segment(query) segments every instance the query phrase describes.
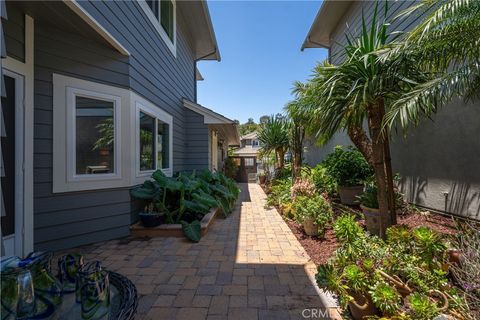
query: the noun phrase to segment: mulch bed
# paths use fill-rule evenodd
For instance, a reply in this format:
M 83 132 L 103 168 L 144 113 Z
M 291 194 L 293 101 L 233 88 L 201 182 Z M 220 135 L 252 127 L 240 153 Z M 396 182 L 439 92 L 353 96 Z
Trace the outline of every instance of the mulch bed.
M 293 233 L 317 266 L 326 262 L 334 253 L 338 246 L 334 233 L 331 227 L 327 228 L 324 238 L 315 237 L 309 236 L 304 233 L 302 225 L 292 220 L 286 219 L 287 224 Z M 451 218 L 439 214 L 431 213 L 423 213 L 415 212 L 409 214 L 397 216 L 398 224 L 406 225 L 410 228 L 414 228 L 420 226 L 426 226 L 439 233 L 447 235 L 451 235 L 457 233 Z M 349 210 L 361 213 L 361 209 L 353 207 Z M 334 208 L 336 215 L 340 215 L 339 208 Z M 364 220 L 359 220 L 360 224 L 364 225 Z M 276 212 L 280 212 L 278 207 Z

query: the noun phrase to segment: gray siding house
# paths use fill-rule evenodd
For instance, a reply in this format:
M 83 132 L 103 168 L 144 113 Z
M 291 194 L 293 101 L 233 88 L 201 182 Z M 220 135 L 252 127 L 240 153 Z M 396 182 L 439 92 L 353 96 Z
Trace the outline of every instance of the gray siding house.
M 441 212 L 456 214 L 480 220 L 480 101 L 466 105 L 459 99 L 443 108 L 430 120 L 425 120 L 416 128 L 410 130 L 406 138 L 401 135 L 394 136 L 391 148 L 394 171 L 400 173 L 403 178 L 402 187 L 408 201 L 423 207 Z M 301 48 L 327 48 L 330 61 L 335 64 L 341 63 L 344 58 L 341 49 L 346 42 L 345 33 L 347 29 L 354 34 L 359 32 L 363 10 L 368 24 L 372 19 L 375 1 L 324 1 Z M 346 133 L 338 133 L 331 142 L 321 148 L 311 144 L 307 149 L 306 159 L 311 165 L 315 165 L 338 144 L 352 144 Z M 406 19 L 396 20 L 390 27 L 390 31 L 408 31 L 420 21 L 425 14 L 419 12 Z M 400 12 L 415 4 L 415 1 L 388 1 L 390 18 L 397 16 Z M 385 4 L 385 1 L 379 1 L 379 13 Z
M 2 145 L 2 207 L 2 245 L 7 253 L 22 256 L 33 250 L 55 250 L 128 235 L 139 205 L 129 195 L 129 187 L 143 182 L 156 168 L 168 175 L 181 171 L 200 169 L 222 170 L 218 155 L 231 144 L 238 145 L 239 135 L 233 121 L 198 104 L 196 100 L 196 81 L 202 79 L 196 65 L 199 60 L 221 60 L 206 2 L 202 0 L 192 1 L 158 0 L 112 1 L 1 1 L 1 47 Z

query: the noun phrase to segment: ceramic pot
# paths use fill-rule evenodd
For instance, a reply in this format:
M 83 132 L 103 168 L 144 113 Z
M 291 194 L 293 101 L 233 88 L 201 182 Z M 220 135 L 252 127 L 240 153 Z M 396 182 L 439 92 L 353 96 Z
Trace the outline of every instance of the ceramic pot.
M 144 227 L 150 228 L 155 227 L 165 222 L 165 214 L 161 213 L 139 213 L 139 216 L 142 223 Z
M 261 175 L 260 177 L 259 175 L 259 180 L 260 184 L 263 184 L 261 185 L 265 184 L 266 180 L 266 176 L 265 175 Z
M 313 218 L 305 218 L 302 224 L 303 224 L 304 229 L 306 234 L 310 236 L 318 236 L 319 233 L 318 230 L 319 229 Z
M 357 196 L 359 196 L 363 191 L 363 187 L 364 186 L 361 185 L 357 186 L 353 186 L 349 187 L 343 186 L 339 186 L 338 191 L 340 198 L 342 204 L 349 205 L 357 205 L 358 201 Z
M 371 208 L 360 205 L 360 206 L 365 217 L 365 221 L 367 229 L 370 233 L 370 234 L 378 236 L 380 235 L 381 219 L 381 215 L 379 209 Z
M 351 295 L 354 299 L 348 303 L 348 306 L 353 319 L 356 320 L 362 320 L 376 315 L 380 315 L 380 313 L 373 303 L 370 297 L 367 297 L 361 294 L 351 293 Z

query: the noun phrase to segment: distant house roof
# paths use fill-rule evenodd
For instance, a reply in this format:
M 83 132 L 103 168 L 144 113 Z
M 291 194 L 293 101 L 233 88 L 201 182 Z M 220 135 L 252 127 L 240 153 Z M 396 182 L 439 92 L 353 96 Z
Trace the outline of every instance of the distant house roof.
M 233 146 L 237 146 L 240 144 L 240 140 L 237 125 L 234 121 L 216 112 L 197 103 L 191 101 L 187 99 L 183 99 L 183 106 L 201 115 L 203 115 L 204 119 L 204 123 L 211 126 L 220 132 L 228 139 L 227 144 Z
M 325 0 L 322 4 L 304 41 L 301 48 L 302 52 L 306 48 L 329 48 L 331 45 L 331 34 L 335 29 L 339 21 L 343 16 L 347 10 L 355 1 L 341 1 Z
M 258 137 L 258 133 L 255 131 L 250 133 L 249 133 L 240 137 L 240 140 L 252 139 L 256 139 Z
M 254 148 L 252 146 L 248 146 L 247 144 L 247 146 L 234 150 L 233 153 L 235 156 L 239 156 L 244 157 L 250 156 L 254 157 L 257 156 L 257 155 L 260 150 L 258 147 Z

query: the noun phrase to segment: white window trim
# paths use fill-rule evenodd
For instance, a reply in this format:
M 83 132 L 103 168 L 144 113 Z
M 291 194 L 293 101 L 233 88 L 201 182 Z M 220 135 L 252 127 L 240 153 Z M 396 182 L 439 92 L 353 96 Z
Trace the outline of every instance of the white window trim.
M 142 171 L 139 175 L 139 132 L 139 127 L 137 106 L 149 114 L 169 125 L 169 168 L 161 170 L 168 176 L 172 176 L 174 167 L 173 162 L 173 116 L 163 110 L 155 104 L 130 90 L 57 74 L 53 74 L 53 193 L 92 190 L 108 189 L 133 186 L 142 183 L 150 176 L 153 171 Z M 115 174 L 75 175 L 75 147 L 74 143 L 75 127 L 75 95 L 86 96 L 95 99 L 114 101 L 115 109 L 115 129 L 116 139 L 114 148 L 115 162 Z
M 140 6 L 143 10 L 149 20 L 160 35 L 162 39 L 170 50 L 174 57 L 176 57 L 177 35 L 176 37 L 177 31 L 177 19 L 176 2 L 175 0 L 171 0 L 173 5 L 173 42 L 169 37 L 165 30 L 163 28 L 160 21 L 161 13 L 161 9 L 160 0 L 159 1 L 159 6 L 158 10 L 159 14 L 159 17 L 156 17 L 150 8 L 145 0 L 138 0 Z
M 140 161 L 139 157 L 140 149 L 140 122 L 139 120 L 140 112 L 142 112 L 169 125 L 169 167 L 160 169 L 166 176 L 173 176 L 173 154 L 172 150 L 173 146 L 173 118 L 172 116 L 145 99 L 133 93 L 133 100 L 135 104 L 135 115 L 133 118 L 136 124 L 132 126 L 135 131 L 133 135 L 135 138 L 135 176 L 134 181 L 136 182 L 143 181 L 145 178 L 150 176 L 156 170 L 140 170 Z M 155 123 L 155 128 L 157 128 L 158 122 Z M 157 156 L 155 153 L 155 160 Z
M 121 148 L 122 144 L 121 131 L 121 97 L 113 95 L 70 87 L 66 87 L 67 97 L 67 129 L 67 156 L 67 182 L 84 181 L 101 181 L 121 179 L 122 175 L 121 170 L 122 166 L 121 156 L 122 152 Z M 113 102 L 114 108 L 114 173 L 98 174 L 76 174 L 76 97 L 82 97 L 99 100 Z
M 128 144 L 130 125 L 128 120 L 129 114 L 129 90 L 57 74 L 53 74 L 53 189 L 53 193 L 116 188 L 129 186 L 129 146 Z M 115 100 L 115 129 L 116 139 L 114 148 L 115 162 L 115 174 L 81 175 L 75 175 L 74 153 L 76 149 L 74 143 L 75 117 L 75 94 L 103 100 Z
M 30 15 L 25 15 L 25 28 L 24 32 L 25 46 L 25 58 L 24 62 L 18 60 L 9 56 L 3 60 L 1 67 L 5 70 L 10 70 L 23 76 L 24 78 L 24 99 L 23 103 L 24 107 L 24 133 L 23 137 L 24 141 L 23 150 L 23 209 L 23 225 L 21 226 L 22 244 L 20 248 L 15 248 L 15 254 L 20 257 L 26 255 L 34 249 L 33 233 L 34 228 L 33 217 L 33 177 L 34 129 L 34 34 L 34 20 Z M 15 232 L 17 233 L 17 227 Z

